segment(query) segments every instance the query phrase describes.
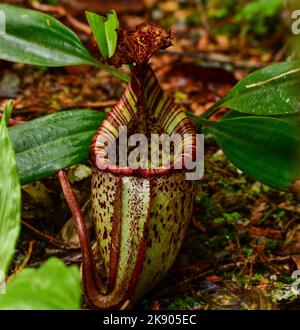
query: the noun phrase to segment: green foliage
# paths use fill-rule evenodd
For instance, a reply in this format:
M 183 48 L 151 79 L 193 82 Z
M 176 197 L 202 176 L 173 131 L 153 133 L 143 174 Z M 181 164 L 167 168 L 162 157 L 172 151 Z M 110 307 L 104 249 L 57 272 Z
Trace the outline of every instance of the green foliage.
M 206 2 L 207 15 L 214 34 L 226 34 L 233 35 L 240 34 L 247 35 L 247 38 L 256 38 L 260 39 L 268 33 L 270 33 L 276 30 L 280 31 L 282 24 L 280 18 L 283 7 L 287 2 L 287 0 L 245 0 L 241 1 L 231 0 L 222 1 L 216 0 L 210 0 Z
M 249 258 L 253 255 L 253 249 L 251 248 L 245 247 L 243 248 L 242 249 L 242 250 L 248 259 Z
M 127 82 L 130 79 L 122 73 L 99 62 L 91 56 L 74 32 L 53 17 L 40 12 L 4 4 L 0 4 L 0 10 L 6 15 L 6 33 L 0 33 L 0 59 L 16 62 L 41 66 L 49 66 L 53 67 L 75 65 L 92 65 L 100 68 L 110 73 Z
M 37 269 L 29 268 L 25 269 L 12 280 L 7 286 L 6 294 L 0 296 L 0 310 L 74 310 L 80 308 L 81 293 L 79 272 L 76 266 L 66 267 L 60 259 L 50 258 L 41 268 Z
M 231 119 L 224 119 L 219 122 L 209 121 L 204 122 L 210 129 L 217 142 L 228 158 L 239 168 L 251 177 L 268 185 L 280 189 L 287 189 L 300 175 L 296 157 L 298 153 L 300 142 L 297 123 L 274 118 L 258 117 L 243 117 Z
M 256 16 L 267 17 L 271 17 L 275 15 L 285 2 L 284 0 L 271 0 L 273 1 L 265 0 L 253 0 L 248 3 L 242 7 L 241 11 L 235 16 L 239 19 L 253 20 L 254 19 L 258 17 Z
M 107 14 L 107 18 L 90 12 L 86 12 L 86 16 L 89 24 L 91 28 L 97 43 L 104 58 L 105 59 L 112 57 L 115 51 L 117 43 L 117 33 L 116 31 L 119 27 L 119 23 L 116 12 L 113 10 Z
M 235 0 L 228 0 L 220 2 L 221 1 L 215 0 L 209 0 L 211 1 L 207 1 L 207 13 L 209 18 L 213 19 L 213 18 L 222 20 L 223 19 L 229 16 L 234 10 Z
M 63 262 L 53 258 L 45 263 L 44 266 L 37 270 L 31 269 L 25 269 L 12 280 L 7 286 L 6 294 L 0 295 L 0 309 L 48 309 L 79 309 L 81 293 L 79 272 L 75 266 L 68 268 L 64 266 Z M 15 248 L 19 234 L 21 222 L 21 191 L 14 150 L 6 124 L 12 111 L 13 105 L 10 101 L 6 107 L 0 125 L 0 163 L 5 165 L 0 167 L 0 270 L 7 274 L 8 268 L 15 251 Z M 29 141 L 18 141 L 20 149 Z
M 299 123 L 300 101 L 298 92 L 300 85 L 300 61 L 280 63 L 268 66 L 249 75 L 237 84 L 224 98 L 205 113 L 202 117 L 207 118 L 218 109 L 223 106 L 232 109 L 220 122 L 208 121 L 192 116 L 195 121 L 209 128 L 208 132 L 212 134 L 227 157 L 239 168 L 251 177 L 277 189 L 287 189 L 300 175 L 298 163 L 300 141 L 299 132 Z
M 15 155 L 6 124 L 10 116 L 13 106 L 12 102 L 9 102 L 6 107 L 0 125 L 0 206 L 0 270 L 6 273 L 15 251 L 15 247 L 19 234 L 20 228 L 21 196 L 19 178 L 16 165 Z
M 55 5 L 59 4 L 59 1 L 61 0 L 46 0 L 46 4 L 47 3 L 51 5 Z
M 227 222 L 229 224 L 236 224 L 237 222 L 241 217 L 241 215 L 237 212 L 233 212 L 229 213 L 225 212 L 222 215 L 222 217 L 218 217 L 213 220 L 213 223 L 216 224 L 221 224 L 225 222 Z
M 182 299 L 177 299 L 177 300 L 169 304 L 166 309 L 169 310 L 183 310 L 190 309 L 198 305 L 199 305 L 198 300 L 200 300 L 199 298 L 197 299 L 194 297 L 186 297 Z
M 97 64 L 96 60 L 89 54 L 75 33 L 51 16 L 32 10 L 1 4 L 0 10 L 4 12 L 6 16 L 6 33 L 0 35 L 0 46 L 1 50 L 0 57 L 5 60 L 43 66 L 58 66 L 86 64 L 93 65 Z
M 235 17 L 235 20 L 239 22 L 248 22 L 248 24 L 243 28 L 246 33 L 251 28 L 258 35 L 264 35 L 269 29 L 268 18 L 272 18 L 279 14 L 281 9 L 285 2 L 285 0 L 253 0 L 242 7 Z
M 94 135 L 97 129 L 101 124 L 106 114 L 90 110 L 69 110 L 48 115 L 28 122 L 24 124 L 11 127 L 9 131 L 16 154 L 17 165 L 20 175 L 21 184 L 26 184 L 53 174 L 59 170 L 69 166 L 83 162 L 87 159 L 89 146 Z
M 284 62 L 271 65 L 252 73 L 238 83 L 233 88 L 215 107 L 225 107 L 236 110 L 240 112 L 256 115 L 270 116 L 296 113 L 300 113 L 300 97 L 298 92 L 300 88 L 300 64 L 299 60 L 294 62 Z

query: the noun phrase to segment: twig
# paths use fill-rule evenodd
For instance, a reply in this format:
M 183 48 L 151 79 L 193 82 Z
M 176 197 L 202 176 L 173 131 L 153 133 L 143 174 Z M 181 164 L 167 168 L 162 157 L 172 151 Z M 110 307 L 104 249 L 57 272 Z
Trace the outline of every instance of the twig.
M 13 126 L 25 123 L 27 121 L 18 120 L 14 119 L 10 118 L 12 119 L 9 119 L 8 124 L 9 126 Z
M 131 304 L 131 301 L 130 300 L 126 300 L 122 306 L 121 305 L 120 310 L 127 310 Z
M 89 102 L 73 104 L 69 106 L 68 105 L 63 106 L 64 109 L 75 108 L 90 108 L 95 109 L 99 108 L 112 107 L 116 105 L 118 101 L 114 100 L 107 100 L 107 101 Z
M 235 268 L 239 268 L 242 266 L 244 266 L 245 262 L 232 262 L 234 263 L 229 263 L 222 266 L 218 267 L 218 269 L 214 268 L 201 273 L 194 277 L 185 279 L 180 282 L 165 288 L 152 296 L 155 298 L 157 298 L 167 294 L 171 292 L 177 291 L 181 288 L 182 288 L 186 285 L 197 281 L 207 276 L 215 273 L 228 271 Z M 267 258 L 263 260 L 261 259 L 262 264 L 263 263 L 269 263 L 273 261 L 283 261 L 291 259 L 290 257 L 270 257 L 272 258 Z
M 28 249 L 22 262 L 21 265 L 18 266 L 13 274 L 9 276 L 7 281 L 8 283 L 15 278 L 18 273 L 19 273 L 25 268 L 29 261 L 31 257 L 33 251 L 33 247 L 35 242 L 34 240 L 31 240 L 29 243 Z
M 42 4 L 37 1 L 31 1 L 30 3 L 31 7 L 37 10 L 49 13 L 53 13 L 56 14 L 61 17 L 66 15 L 66 10 L 62 7 L 61 6 L 49 5 Z
M 213 35 L 212 36 L 210 25 L 209 25 L 205 10 L 203 3 L 203 0 L 196 0 L 196 5 L 198 10 L 200 14 L 201 22 L 209 38 L 209 39 L 214 40 Z
M 8 126 L 13 126 L 25 123 L 27 121 L 23 121 L 10 118 L 8 122 Z M 0 115 L 0 120 L 2 119 L 2 115 Z
M 273 60 L 273 62 L 279 62 L 283 60 L 284 60 L 284 56 L 288 49 L 288 45 L 287 43 L 274 55 Z
M 91 35 L 91 30 L 89 26 L 81 22 L 71 15 L 69 14 L 67 14 L 66 17 L 67 20 L 73 27 L 79 31 L 80 31 L 87 35 Z
M 24 221 L 21 221 L 22 224 L 26 227 L 33 231 L 37 234 L 41 236 L 45 239 L 49 241 L 53 245 L 65 250 L 74 250 L 79 248 L 77 247 L 75 247 L 69 244 L 66 244 L 45 233 L 41 231 Z
M 208 53 L 195 51 L 176 51 L 164 50 L 159 52 L 159 54 L 167 54 L 172 56 L 187 57 L 199 59 L 212 63 L 217 67 L 223 68 L 226 65 L 230 65 L 235 68 L 242 69 L 248 69 L 248 70 L 261 68 L 265 66 L 265 64 L 255 63 L 232 59 L 232 58 L 226 55 L 221 53 L 211 52 Z
M 80 208 L 78 204 L 70 182 L 67 173 L 63 170 L 58 171 L 58 178 L 62 188 L 65 197 L 68 204 L 74 220 L 75 225 L 81 246 L 82 258 L 82 269 L 84 285 L 85 292 L 87 297 L 90 301 L 88 302 L 97 307 L 98 298 L 101 291 L 101 287 L 104 287 L 104 284 L 101 280 L 97 273 L 95 262 L 93 256 L 90 240 L 88 235 L 86 225 Z
M 81 22 L 74 17 L 68 13 L 66 9 L 60 6 L 48 5 L 38 3 L 40 2 L 35 1 L 31 3 L 32 8 L 48 13 L 52 13 L 57 15 L 60 17 L 65 17 L 68 22 L 75 28 L 80 31 L 88 35 L 91 35 L 91 30 L 89 26 Z
M 11 93 L 13 94 L 5 94 L 1 92 L 0 95 L 0 99 L 15 99 L 19 96 L 18 95 Z

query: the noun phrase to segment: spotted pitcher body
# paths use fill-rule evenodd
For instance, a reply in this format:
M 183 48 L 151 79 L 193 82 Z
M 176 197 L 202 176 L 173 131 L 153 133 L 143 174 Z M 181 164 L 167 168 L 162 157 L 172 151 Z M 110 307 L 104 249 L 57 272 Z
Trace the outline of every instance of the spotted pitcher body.
M 126 301 L 133 303 L 156 285 L 163 277 L 174 262 L 186 233 L 192 211 L 195 183 L 186 179 L 186 170 L 176 168 L 179 162 L 191 160 L 195 151 L 195 139 L 196 133 L 194 128 L 182 109 L 175 105 L 163 92 L 151 67 L 147 64 L 142 69 L 147 74 L 140 78 L 139 72 L 140 68 L 135 68 L 131 81 L 120 101 L 108 115 L 96 134 L 91 148 L 94 167 L 92 178 L 92 207 L 97 239 L 107 278 L 107 287 L 101 292 L 106 298 L 104 308 L 120 306 Z M 135 133 L 143 133 L 149 136 L 153 133 L 165 133 L 169 135 L 188 136 L 180 142 L 180 153 L 166 166 L 161 166 L 156 169 L 123 167 L 111 163 L 105 152 L 112 141 L 118 141 L 119 126 L 128 127 L 128 134 Z
M 114 304 L 119 304 L 127 300 L 134 302 L 155 286 L 161 280 L 173 263 L 181 245 L 187 229 L 192 208 L 193 198 L 193 181 L 186 181 L 184 173 L 179 173 L 149 178 L 116 175 L 95 169 L 93 175 L 93 210 L 100 252 L 103 259 L 108 280 L 107 294 L 114 292 L 115 298 Z M 109 193 L 102 194 L 102 189 Z
M 90 153 L 93 164 L 92 185 L 92 208 L 98 249 L 106 276 L 106 282 L 98 273 L 93 260 L 88 237 L 84 225 L 79 225 L 79 230 L 83 254 L 83 273 L 86 296 L 91 305 L 101 309 L 130 307 L 161 280 L 173 263 L 183 242 L 192 212 L 195 187 L 195 182 L 187 180 L 186 174 L 197 154 L 196 130 L 184 111 L 173 102 L 163 91 L 148 61 L 153 53 L 170 45 L 170 34 L 150 24 L 141 24 L 133 31 L 119 31 L 117 50 L 110 63 L 116 66 L 133 62 L 133 67 L 131 80 L 116 106 L 110 111 L 97 132 L 90 147 Z M 119 130 L 125 127 L 127 131 L 127 137 L 138 133 L 150 140 L 153 135 L 174 137 L 174 146 L 169 159 L 165 162 L 160 142 L 148 145 L 144 148 L 147 153 L 146 162 L 137 166 L 124 162 L 121 158 L 120 146 L 125 142 Z M 154 151 L 159 153 L 155 166 L 149 166 Z M 109 152 L 114 146 L 119 152 L 115 158 Z M 126 147 L 126 157 L 130 149 Z M 143 157 L 139 156 L 139 162 Z

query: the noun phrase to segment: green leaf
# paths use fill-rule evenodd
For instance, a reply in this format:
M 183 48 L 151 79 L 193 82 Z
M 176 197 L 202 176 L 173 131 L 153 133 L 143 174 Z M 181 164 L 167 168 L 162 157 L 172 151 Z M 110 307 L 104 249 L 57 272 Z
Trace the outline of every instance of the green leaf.
M 29 268 L 25 269 L 19 274 L 7 285 L 6 294 L 0 296 L 0 310 L 75 310 L 80 308 L 81 292 L 79 271 L 76 266 L 66 267 L 60 259 L 50 258 L 41 268 L 37 269 Z
M 121 72 L 98 62 L 87 50 L 73 31 L 51 16 L 40 12 L 10 5 L 0 4 L 0 11 L 5 14 L 6 29 L 5 33 L 0 33 L 0 59 L 9 61 L 42 66 L 56 67 L 74 65 L 92 65 L 104 70 L 128 83 L 129 78 Z
M 0 205 L 0 271 L 6 273 L 10 264 L 12 258 L 15 252 L 15 247 L 19 234 L 20 228 L 21 196 L 19 178 L 16 165 L 15 155 L 6 125 L 6 121 L 8 121 L 12 108 L 12 104 L 10 101 L 5 109 L 3 117 L 0 124 Z
M 255 0 L 242 6 L 240 12 L 239 10 L 238 14 L 233 18 L 239 21 L 245 20 L 250 21 L 257 21 L 258 19 L 262 19 L 268 17 L 273 17 L 280 10 L 284 3 L 284 0 L 272 0 L 272 3 L 268 0 Z
M 284 190 L 290 186 L 294 181 L 300 177 L 300 173 L 297 158 L 299 154 L 300 138 L 298 131 L 298 123 L 294 121 L 283 120 L 275 118 L 256 117 L 243 117 L 231 119 L 225 119 L 219 122 L 211 121 L 202 121 L 205 125 L 209 127 L 217 142 L 228 158 L 239 168 L 249 176 L 255 179 L 275 188 Z
M 116 12 L 113 10 L 108 13 L 107 17 L 104 17 L 91 12 L 86 12 L 86 16 L 89 24 L 91 27 L 97 43 L 99 47 L 103 57 L 106 59 L 112 57 L 115 51 L 117 43 L 117 34 L 116 29 L 120 28 L 119 27 L 119 23 Z
M 290 114 L 283 115 L 269 116 L 261 116 L 259 117 L 270 118 L 274 118 L 283 120 L 287 121 L 291 121 L 300 123 L 300 113 L 294 113 Z M 249 114 L 240 112 L 233 110 L 229 110 L 223 117 L 223 119 L 231 119 L 243 117 L 249 117 Z M 196 115 L 195 117 L 197 118 Z
M 16 154 L 17 165 L 20 175 L 21 184 L 26 184 L 46 177 L 56 172 L 61 169 L 86 161 L 88 155 L 88 151 L 92 138 L 105 117 L 105 113 L 89 110 L 69 110 L 52 114 L 33 120 L 21 125 L 14 126 L 9 129 L 12 141 Z
M 0 4 L 0 10 L 5 14 L 6 26 L 6 33 L 0 33 L 0 50 L 1 48 L 0 58 L 5 60 L 30 64 L 44 66 L 58 66 L 86 64 L 95 65 L 96 61 L 85 48 L 75 33 L 51 16 L 37 11 L 21 8 L 15 6 Z
M 296 113 L 300 113 L 300 96 L 298 91 L 300 90 L 300 64 L 299 60 L 294 62 L 286 62 L 274 64 L 254 72 L 234 86 L 230 93 L 229 93 L 219 102 L 212 108 L 216 108 L 225 107 L 249 114 L 257 115 L 269 116 Z
M 5 107 L 3 117 L 6 125 L 7 125 L 11 116 L 11 115 L 13 108 L 13 101 L 11 100 L 9 101 L 8 101 Z

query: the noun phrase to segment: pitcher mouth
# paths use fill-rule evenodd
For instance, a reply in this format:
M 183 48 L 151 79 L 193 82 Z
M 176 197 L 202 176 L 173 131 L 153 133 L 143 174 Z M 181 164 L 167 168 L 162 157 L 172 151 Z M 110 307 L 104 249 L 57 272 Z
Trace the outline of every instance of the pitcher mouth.
M 170 167 L 171 168 L 145 169 L 141 168 L 121 167 L 117 165 L 109 165 L 104 169 L 98 166 L 99 165 L 93 166 L 97 168 L 97 169 L 101 171 L 106 172 L 113 174 L 117 176 L 133 176 L 145 178 L 148 178 L 160 176 L 164 176 L 177 172 L 182 172 L 182 170 L 180 169 L 176 169 L 173 167 L 175 166 L 171 167 L 174 164 L 170 164 Z
M 150 66 L 151 65 L 147 65 L 146 76 L 142 82 L 138 79 L 134 69 L 130 84 L 127 87 L 122 97 L 105 119 L 94 137 L 90 149 L 90 153 L 94 168 L 102 171 L 111 173 L 115 175 L 129 176 L 152 177 L 166 175 L 176 172 L 188 172 L 197 154 L 197 133 L 193 124 L 186 115 L 183 109 L 179 108 L 162 90 L 154 73 Z M 107 149 L 121 139 L 119 131 L 120 127 L 130 127 L 136 121 L 140 121 L 139 125 L 143 126 L 141 119 L 143 115 L 157 131 L 156 123 L 159 127 L 160 132 L 168 136 L 176 136 L 178 142 L 177 151 L 172 160 L 158 166 L 133 167 L 129 166 L 120 166 L 117 161 L 112 162 L 107 155 Z M 143 107 L 141 107 L 141 97 Z
M 195 143 L 196 137 L 196 133 L 191 135 L 191 130 L 189 130 L 189 134 L 191 142 L 185 149 L 185 153 L 180 153 L 173 161 L 165 163 L 163 166 L 143 168 L 143 167 L 127 166 L 121 166 L 110 160 L 109 157 L 106 157 L 104 151 L 105 147 L 99 148 L 99 141 L 105 142 L 103 144 L 108 149 L 113 142 L 109 143 L 105 137 L 103 137 L 103 131 L 107 131 L 106 128 L 108 123 L 112 124 L 110 113 L 99 129 L 93 140 L 90 151 L 94 169 L 113 174 L 117 176 L 134 176 L 146 178 L 161 176 L 166 176 L 172 173 L 182 173 L 189 172 L 190 166 L 188 166 L 194 162 L 196 151 Z

